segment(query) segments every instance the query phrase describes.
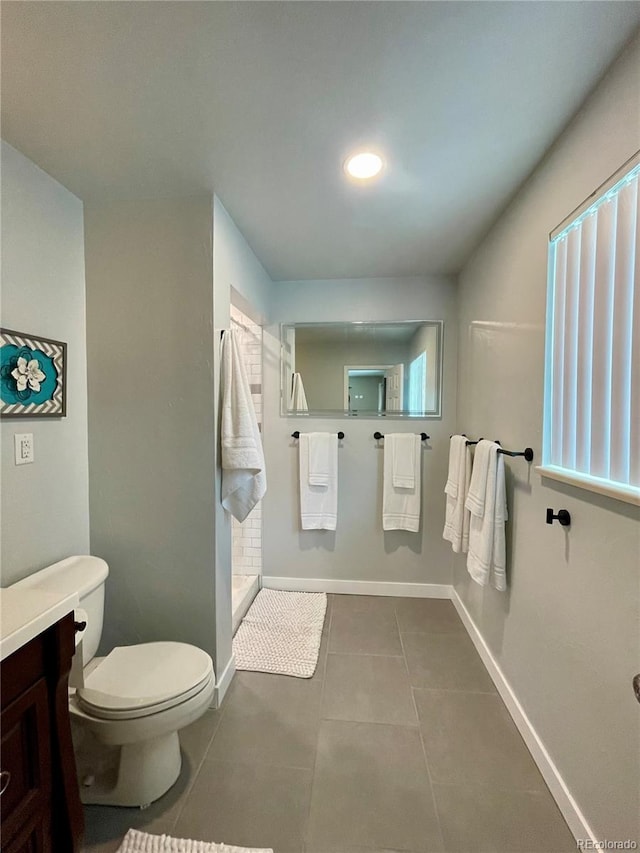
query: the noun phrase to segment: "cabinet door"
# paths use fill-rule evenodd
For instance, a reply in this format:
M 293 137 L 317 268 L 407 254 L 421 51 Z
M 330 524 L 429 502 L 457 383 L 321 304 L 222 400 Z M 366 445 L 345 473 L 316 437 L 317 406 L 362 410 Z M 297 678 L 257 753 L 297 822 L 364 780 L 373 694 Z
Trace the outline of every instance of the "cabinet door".
M 29 824 L 20 831 L 6 847 L 3 842 L 2 853 L 51 853 L 51 831 L 48 819 L 39 822 Z
M 51 802 L 51 764 L 48 697 L 45 679 L 41 678 L 4 709 L 1 718 L 2 735 L 1 742 L 1 769 L 6 783 L 1 795 L 3 845 L 19 833 L 16 843 L 24 834 L 27 823 L 34 826 L 33 832 L 38 832 L 36 824 L 49 825 Z M 34 847 L 28 836 L 24 838 L 24 845 L 15 850 L 49 849 Z

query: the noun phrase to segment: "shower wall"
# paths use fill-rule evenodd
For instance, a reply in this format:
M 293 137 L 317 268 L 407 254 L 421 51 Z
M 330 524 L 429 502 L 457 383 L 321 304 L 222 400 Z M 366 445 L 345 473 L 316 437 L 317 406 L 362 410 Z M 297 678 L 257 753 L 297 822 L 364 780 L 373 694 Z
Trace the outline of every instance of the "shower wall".
M 231 327 L 236 332 L 242 359 L 248 375 L 252 399 L 261 433 L 263 420 L 262 409 L 262 328 L 236 306 L 230 305 Z M 232 571 L 234 575 L 262 575 L 262 502 L 259 502 L 242 524 L 234 518 L 232 520 Z

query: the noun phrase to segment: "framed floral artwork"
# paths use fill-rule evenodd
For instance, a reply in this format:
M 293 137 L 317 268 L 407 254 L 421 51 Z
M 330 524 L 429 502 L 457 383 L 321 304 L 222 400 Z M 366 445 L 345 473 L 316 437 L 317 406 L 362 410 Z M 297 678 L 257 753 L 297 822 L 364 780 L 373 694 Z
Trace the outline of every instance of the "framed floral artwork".
M 66 413 L 66 343 L 6 329 L 0 329 L 0 417 L 64 417 Z

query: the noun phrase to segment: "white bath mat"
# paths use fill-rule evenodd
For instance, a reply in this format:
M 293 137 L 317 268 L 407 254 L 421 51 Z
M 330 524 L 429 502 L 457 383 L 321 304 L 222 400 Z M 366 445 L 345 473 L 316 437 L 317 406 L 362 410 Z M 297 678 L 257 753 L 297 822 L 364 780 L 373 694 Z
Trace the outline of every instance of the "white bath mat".
M 233 641 L 233 651 L 237 669 L 288 675 L 308 679 L 314 674 L 317 664 L 328 598 L 325 593 L 291 592 L 267 589 L 262 589 L 258 594 L 237 631 Z
M 173 838 L 165 835 L 153 835 L 130 829 L 116 853 L 273 853 L 273 849 L 243 848 L 209 842 Z

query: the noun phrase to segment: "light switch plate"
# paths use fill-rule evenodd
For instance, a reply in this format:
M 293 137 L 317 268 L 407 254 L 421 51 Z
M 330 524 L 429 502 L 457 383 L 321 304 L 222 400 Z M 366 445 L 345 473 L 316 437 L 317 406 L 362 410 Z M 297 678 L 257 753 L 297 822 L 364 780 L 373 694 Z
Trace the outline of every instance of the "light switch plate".
M 19 465 L 34 463 L 34 442 L 32 433 L 14 434 L 15 465 Z

